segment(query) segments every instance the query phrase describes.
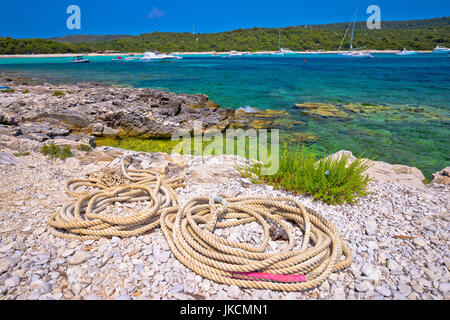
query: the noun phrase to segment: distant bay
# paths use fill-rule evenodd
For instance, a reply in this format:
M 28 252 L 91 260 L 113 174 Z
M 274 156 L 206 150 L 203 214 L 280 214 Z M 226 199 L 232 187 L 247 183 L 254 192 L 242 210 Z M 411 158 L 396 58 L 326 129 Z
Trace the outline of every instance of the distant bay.
M 418 167 L 428 177 L 434 172 L 450 165 L 448 147 L 450 140 L 450 60 L 446 55 L 420 54 L 404 58 L 393 54 L 375 54 L 372 59 L 339 58 L 333 54 L 286 56 L 247 56 L 234 58 L 205 56 L 186 56 L 183 60 L 150 63 L 132 62 L 113 62 L 110 57 L 92 57 L 90 64 L 71 64 L 71 58 L 0 59 L 0 72 L 11 72 L 44 79 L 50 82 L 68 82 L 93 81 L 107 84 L 157 88 L 180 93 L 205 93 L 215 102 L 235 109 L 247 106 L 260 109 L 286 110 L 297 122 L 283 128 L 283 132 L 295 137 L 295 133 L 304 132 L 317 136 L 318 140 L 311 143 L 311 148 L 326 153 L 332 153 L 344 149 L 352 151 L 356 155 L 365 152 L 364 156 L 392 163 L 405 164 Z

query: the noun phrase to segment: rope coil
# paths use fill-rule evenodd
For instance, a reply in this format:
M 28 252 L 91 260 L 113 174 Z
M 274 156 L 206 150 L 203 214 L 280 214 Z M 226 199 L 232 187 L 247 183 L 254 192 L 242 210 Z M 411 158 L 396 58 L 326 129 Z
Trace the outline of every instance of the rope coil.
M 234 284 L 240 287 L 292 291 L 304 290 L 318 286 L 326 280 L 331 273 L 344 269 L 351 264 L 352 259 L 350 251 L 338 234 L 336 228 L 327 220 L 313 210 L 305 209 L 302 204 L 291 197 L 274 197 L 257 196 L 253 197 L 242 197 L 227 199 L 227 209 L 221 211 L 222 215 L 216 218 L 217 204 L 213 211 L 210 205 L 211 199 L 207 197 L 197 197 L 190 200 L 177 210 L 172 208 L 163 211 L 160 218 L 162 229 L 171 250 L 179 261 L 201 276 L 223 284 Z M 224 228 L 257 222 L 264 228 L 264 237 L 261 245 L 257 247 L 240 242 L 234 242 L 215 235 L 210 227 L 210 221 L 216 221 L 213 228 Z M 270 239 L 269 230 L 270 225 L 267 220 L 275 221 L 285 230 L 289 238 L 288 243 L 282 252 L 271 253 L 266 250 Z M 293 225 L 301 229 L 303 237 L 300 249 L 294 249 Z
M 127 237 L 140 235 L 160 226 L 172 252 L 179 261 L 198 274 L 215 282 L 249 288 L 295 291 L 308 289 L 318 286 L 326 280 L 332 272 L 336 272 L 349 266 L 352 261 L 351 253 L 332 223 L 313 210 L 305 207 L 298 201 L 291 197 L 249 196 L 224 199 L 220 197 L 195 197 L 181 205 L 174 189 L 183 186 L 183 178 L 178 176 L 166 179 L 156 172 L 149 170 L 128 169 L 124 164 L 126 157 L 120 161 L 120 171 L 106 170 L 93 175 L 88 179 L 78 179 L 69 181 L 66 185 L 66 192 L 77 199 L 53 214 L 48 222 L 51 234 L 59 237 L 84 240 L 115 236 Z M 217 235 L 215 230 L 238 226 L 244 227 L 251 223 L 257 223 L 263 228 L 263 238 L 260 246 L 236 241 L 232 241 Z M 124 217 L 110 216 L 101 213 L 109 206 L 116 203 L 138 202 L 147 200 L 149 204 L 146 209 Z M 271 228 L 274 224 L 287 235 L 286 246 L 279 252 L 273 252 L 269 250 Z M 81 191 L 82 187 L 94 189 L 89 191 Z M 301 238 L 295 237 L 299 233 L 303 234 Z

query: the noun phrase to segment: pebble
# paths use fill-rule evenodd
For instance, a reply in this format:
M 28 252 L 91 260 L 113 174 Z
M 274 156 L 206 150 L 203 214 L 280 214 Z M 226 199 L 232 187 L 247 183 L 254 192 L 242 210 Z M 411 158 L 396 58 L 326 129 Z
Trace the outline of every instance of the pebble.
M 369 284 L 366 282 L 362 282 L 360 283 L 356 283 L 355 285 L 355 289 L 359 292 L 366 292 L 369 288 Z
M 227 293 L 229 297 L 236 299 L 239 298 L 241 291 L 241 290 L 238 286 L 234 285 L 230 285 L 232 286 L 229 286 Z
M 387 288 L 383 286 L 380 286 L 375 288 L 375 291 L 384 296 L 387 297 L 391 296 L 391 291 Z
M 413 243 L 417 246 L 419 247 L 423 247 L 427 245 L 427 242 L 422 238 L 421 237 L 413 239 Z
M 77 265 L 85 262 L 92 258 L 92 254 L 90 252 L 84 251 L 78 251 L 72 256 L 68 259 L 68 262 L 73 265 Z
M 10 288 L 18 286 L 21 280 L 22 279 L 18 276 L 13 276 L 15 277 L 8 278 L 5 282 L 5 286 Z

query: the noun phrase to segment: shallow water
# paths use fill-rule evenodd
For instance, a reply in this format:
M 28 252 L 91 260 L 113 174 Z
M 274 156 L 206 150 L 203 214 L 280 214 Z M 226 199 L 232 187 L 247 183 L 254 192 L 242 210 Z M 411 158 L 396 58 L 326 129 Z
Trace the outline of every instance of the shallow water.
M 157 88 L 180 93 L 203 93 L 224 107 L 238 108 L 248 106 L 263 109 L 276 109 L 287 110 L 297 120 L 303 122 L 287 128 L 287 132 L 309 132 L 321 139 L 310 146 L 315 150 L 330 153 L 343 149 L 351 150 L 357 155 L 363 152 L 367 156 L 391 163 L 407 164 L 418 167 L 429 177 L 434 172 L 450 165 L 448 149 L 450 133 L 450 103 L 449 99 L 450 79 L 450 59 L 445 55 L 421 54 L 403 57 L 390 54 L 376 54 L 373 59 L 343 58 L 332 55 L 301 55 L 289 57 L 273 56 L 248 56 L 231 58 L 200 56 L 187 56 L 182 60 L 149 63 L 133 62 L 112 62 L 110 57 L 93 57 L 91 64 L 72 64 L 70 58 L 0 59 L 0 72 L 16 72 L 58 82 L 96 81 L 104 83 Z M 305 102 L 332 103 L 347 114 L 346 118 L 314 116 L 293 106 Z M 355 103 L 362 107 L 363 112 L 354 112 L 344 107 L 350 103 Z M 375 112 L 365 112 L 371 105 Z

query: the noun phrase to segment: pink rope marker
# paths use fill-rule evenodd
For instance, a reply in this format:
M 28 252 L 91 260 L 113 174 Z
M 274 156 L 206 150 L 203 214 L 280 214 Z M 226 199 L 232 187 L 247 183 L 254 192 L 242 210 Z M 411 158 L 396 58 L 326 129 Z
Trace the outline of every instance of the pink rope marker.
M 258 281 L 267 280 L 279 282 L 305 282 L 306 280 L 306 276 L 304 275 L 282 275 L 265 273 L 255 272 L 232 272 L 233 276 L 236 278 L 248 280 L 253 280 Z

